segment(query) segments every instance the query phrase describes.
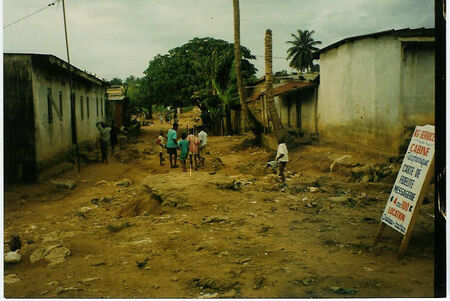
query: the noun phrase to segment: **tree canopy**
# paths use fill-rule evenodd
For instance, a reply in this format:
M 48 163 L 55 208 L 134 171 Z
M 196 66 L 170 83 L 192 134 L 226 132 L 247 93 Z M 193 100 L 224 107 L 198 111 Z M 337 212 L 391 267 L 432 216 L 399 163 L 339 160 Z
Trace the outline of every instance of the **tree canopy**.
M 319 45 L 323 42 L 319 41 L 316 41 L 311 37 L 314 31 L 305 30 L 303 31 L 299 29 L 296 33 L 299 35 L 291 34 L 293 40 L 285 42 L 292 45 L 287 51 L 288 55 L 287 60 L 291 59 L 289 66 L 302 72 L 304 70 L 313 69 L 313 52 L 319 49 L 314 45 Z
M 143 84 L 146 88 L 146 94 L 150 101 L 155 104 L 178 106 L 186 106 L 191 104 L 202 105 L 208 105 L 208 99 L 218 94 L 213 84 L 213 79 L 221 90 L 228 90 L 234 61 L 233 52 L 233 44 L 223 40 L 207 37 L 205 38 L 194 38 L 187 43 L 179 47 L 169 50 L 167 54 L 162 55 L 158 55 L 151 60 L 147 69 L 144 73 Z M 244 83 L 247 83 L 253 79 L 257 70 L 248 60 L 255 58 L 246 47 L 242 47 L 242 53 L 243 57 L 242 64 Z
M 116 77 L 115 77 L 107 83 L 110 83 L 108 84 L 112 86 L 113 85 L 122 85 L 123 83 L 121 79 Z

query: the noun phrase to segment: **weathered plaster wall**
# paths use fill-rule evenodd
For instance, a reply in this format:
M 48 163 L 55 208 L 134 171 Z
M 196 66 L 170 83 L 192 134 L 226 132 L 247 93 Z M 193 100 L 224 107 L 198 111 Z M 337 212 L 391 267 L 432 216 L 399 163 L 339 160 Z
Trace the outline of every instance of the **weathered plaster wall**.
M 15 55 L 9 55 L 3 60 L 4 76 L 4 80 L 3 84 L 4 92 L 3 112 L 4 120 L 4 177 L 5 183 L 11 183 L 19 181 L 34 181 L 36 177 L 35 144 L 34 127 L 34 111 L 33 104 L 32 83 L 31 58 Z
M 421 78 L 430 84 L 430 78 L 435 78 L 431 68 L 421 69 L 416 67 L 426 61 L 433 66 L 432 58 L 425 59 L 429 54 L 417 54 L 417 57 L 422 57 L 422 62 L 410 63 L 408 58 L 405 68 L 402 67 L 402 49 L 400 40 L 394 37 L 382 37 L 359 40 L 345 44 L 321 54 L 321 83 L 319 89 L 319 134 L 323 137 L 335 140 L 343 140 L 351 142 L 357 142 L 363 145 L 390 152 L 396 153 L 401 142 L 399 138 L 404 130 L 404 126 L 401 121 L 401 114 L 404 103 L 402 99 L 402 75 L 406 70 L 409 74 L 405 79 L 404 85 L 411 85 L 418 80 L 411 81 L 408 77 Z M 422 106 L 407 105 L 407 112 L 425 112 L 428 117 L 431 111 L 430 102 Z M 430 96 L 430 89 L 427 85 L 426 93 Z M 423 99 L 428 97 L 421 96 L 418 100 Z M 410 94 L 409 99 L 415 98 Z M 434 90 L 434 83 L 431 87 Z M 416 118 L 415 122 L 420 122 Z
M 434 43 L 403 43 L 402 75 L 401 106 L 401 119 L 404 126 L 409 127 L 417 125 L 434 124 L 435 120 L 435 79 L 434 75 L 435 69 L 435 54 Z
M 288 114 L 287 126 L 293 128 L 298 128 L 298 121 L 297 106 L 301 107 L 301 103 L 299 102 L 299 98 L 296 97 L 297 95 L 293 93 L 289 94 L 288 94 L 287 100 Z
M 302 96 L 301 101 L 301 124 L 299 125 L 303 131 L 310 133 L 315 133 L 315 96 L 314 89 L 307 89 L 302 91 L 301 96 Z
M 42 64 L 37 65 L 33 65 L 33 92 L 34 98 L 36 130 L 35 134 L 36 148 L 36 158 L 39 170 L 63 160 L 66 154 L 72 147 L 71 113 L 69 93 L 70 93 L 67 71 L 63 70 L 48 69 L 44 68 Z M 75 95 L 75 106 L 77 133 L 78 143 L 93 143 L 100 136 L 94 123 L 105 119 L 105 114 L 101 115 L 100 100 L 104 98 L 104 89 L 97 85 L 79 77 L 73 77 L 73 91 Z M 58 110 L 60 105 L 59 98 L 60 91 L 62 98 L 62 120 L 59 119 L 54 107 L 52 109 L 53 121 L 49 123 L 48 105 L 47 96 L 50 89 Z M 81 117 L 80 96 L 83 96 L 83 118 Z M 99 115 L 97 118 L 96 101 L 97 97 L 99 102 Z M 87 117 L 87 105 L 86 100 L 89 96 L 89 117 Z
M 288 129 L 301 129 L 306 132 L 315 132 L 314 116 L 315 112 L 314 101 L 314 89 L 304 89 L 302 90 L 275 97 L 275 101 L 281 121 L 284 127 Z
M 283 99 L 283 96 L 275 96 L 274 99 L 275 104 L 277 108 L 278 114 L 282 123 L 284 127 L 287 127 L 288 123 L 288 115 L 289 111 L 288 106 L 288 101 Z

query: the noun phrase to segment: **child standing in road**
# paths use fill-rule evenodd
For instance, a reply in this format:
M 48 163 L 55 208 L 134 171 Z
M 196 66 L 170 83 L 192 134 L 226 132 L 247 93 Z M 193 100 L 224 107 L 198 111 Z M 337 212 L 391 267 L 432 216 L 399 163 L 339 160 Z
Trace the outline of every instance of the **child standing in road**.
M 202 130 L 198 135 L 198 138 L 200 142 L 199 151 L 199 159 L 201 163 L 202 167 L 204 167 L 206 150 L 207 142 L 207 136 L 208 136 L 206 132 Z
M 163 155 L 165 148 L 166 143 L 164 135 L 164 131 L 162 130 L 161 129 L 159 137 L 156 140 L 156 144 L 157 144 L 160 151 L 160 155 L 159 153 L 160 159 L 160 166 L 164 166 L 163 165 L 164 158 Z
M 176 165 L 177 157 L 177 145 L 178 147 L 177 140 L 177 136 L 178 124 L 174 122 L 173 127 L 173 128 L 168 130 L 167 137 L 167 144 L 166 142 L 167 153 L 169 154 L 170 166 L 171 168 L 175 168 L 179 166 Z
M 281 140 L 280 138 L 280 143 L 278 146 L 277 152 L 276 159 L 279 163 L 279 176 L 280 176 L 283 183 L 285 183 L 285 179 L 284 172 L 286 165 L 289 160 L 288 156 L 288 152 L 284 136 Z
M 189 143 L 189 148 L 190 168 L 194 168 L 193 161 L 194 159 L 195 163 L 195 170 L 198 170 L 198 166 L 200 162 L 199 153 L 199 146 L 200 142 L 198 138 L 195 134 L 194 129 L 190 129 L 190 134 L 187 138 L 187 139 Z
M 186 172 L 186 160 L 188 155 L 189 149 L 189 143 L 186 139 L 187 135 L 184 131 L 181 135 L 181 139 L 183 139 L 178 142 L 178 146 L 180 149 L 180 161 L 183 167 L 183 172 Z

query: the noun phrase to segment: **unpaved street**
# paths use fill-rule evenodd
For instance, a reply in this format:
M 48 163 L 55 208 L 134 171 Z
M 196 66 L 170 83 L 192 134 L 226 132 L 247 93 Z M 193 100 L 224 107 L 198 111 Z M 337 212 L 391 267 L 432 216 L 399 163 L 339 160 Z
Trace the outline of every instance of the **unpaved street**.
M 20 235 L 22 262 L 5 266 L 5 297 L 117 297 L 121 298 L 144 297 L 232 298 L 281 297 L 432 297 L 434 282 L 434 238 L 433 201 L 425 202 L 414 230 L 407 254 L 402 260 L 396 260 L 401 235 L 388 228 L 381 243 L 374 244 L 378 223 L 400 163 L 381 162 L 393 171 L 378 182 L 360 182 L 352 176 L 350 170 L 361 165 L 375 165 L 379 159 L 335 149 L 329 145 L 315 146 L 308 145 L 289 153 L 290 161 L 287 167 L 288 185 L 284 189 L 264 163 L 274 158 L 274 152 L 241 144 L 251 136 L 208 137 L 209 151 L 205 169 L 184 173 L 179 169 L 170 169 L 166 166 L 160 167 L 154 142 L 161 125 L 143 126 L 140 136 L 122 144 L 108 164 L 95 163 L 81 165 L 81 174 L 75 170 L 67 172 L 57 178 L 74 180 L 77 186 L 73 189 L 58 188 L 48 180 L 42 183 L 7 187 L 5 193 L 5 242 L 14 234 Z M 58 262 L 43 258 L 31 264 L 30 255 L 43 248 L 50 253 L 52 248 L 71 251 Z M 166 124 L 161 127 L 166 131 L 170 127 Z M 186 124 L 182 119 L 180 129 Z

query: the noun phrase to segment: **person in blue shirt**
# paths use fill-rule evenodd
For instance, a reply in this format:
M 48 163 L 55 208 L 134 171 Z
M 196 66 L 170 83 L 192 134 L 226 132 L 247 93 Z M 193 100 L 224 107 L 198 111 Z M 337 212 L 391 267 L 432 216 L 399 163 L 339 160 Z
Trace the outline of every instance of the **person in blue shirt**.
M 178 147 L 180 148 L 180 161 L 183 167 L 183 172 L 186 172 L 186 160 L 188 155 L 189 147 L 189 142 L 190 141 L 186 140 L 187 135 L 184 131 L 181 135 L 182 141 L 181 139 L 178 143 Z
M 178 166 L 176 165 L 177 157 L 177 149 L 178 145 L 177 140 L 177 135 L 178 125 L 177 123 L 173 123 L 173 128 L 168 130 L 167 137 L 167 142 L 166 146 L 168 155 L 169 153 L 170 167 L 173 168 L 177 168 Z

